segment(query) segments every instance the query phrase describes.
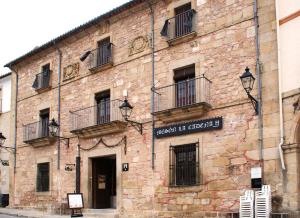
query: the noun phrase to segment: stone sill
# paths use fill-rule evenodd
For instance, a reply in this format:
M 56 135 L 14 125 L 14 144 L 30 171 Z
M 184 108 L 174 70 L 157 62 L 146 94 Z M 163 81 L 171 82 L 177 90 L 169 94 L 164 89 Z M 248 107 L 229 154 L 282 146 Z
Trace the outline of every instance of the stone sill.
M 97 125 L 87 127 L 79 129 L 72 130 L 71 133 L 72 133 L 83 138 L 90 138 L 104 135 L 122 132 L 126 129 L 127 125 L 127 122 L 117 120 L 108 123 Z
M 200 184 L 196 184 L 198 185 L 194 185 L 188 186 L 189 185 L 181 186 L 171 185 L 168 187 L 170 192 L 181 192 L 179 193 L 186 192 L 194 192 L 203 191 L 204 187 L 204 185 Z
M 179 121 L 190 119 L 200 117 L 204 114 L 206 113 L 212 108 L 211 105 L 206 102 L 201 102 L 199 103 L 198 103 L 182 107 L 168 109 L 166 110 L 155 112 L 152 114 L 155 116 L 160 120 L 166 123 L 174 122 Z
M 112 61 L 110 62 L 106 64 L 105 64 L 92 68 L 89 69 L 90 72 L 95 73 L 108 69 L 112 67 L 113 66 L 113 62 Z
M 24 142 L 24 143 L 32 145 L 34 147 L 46 146 L 52 144 L 55 140 L 55 138 L 53 137 L 47 136 L 49 137 L 45 137 L 32 139 L 25 141 Z
M 51 89 L 51 86 L 50 86 L 43 88 L 35 89 L 36 92 L 40 94 L 41 93 L 45 92 Z
M 197 33 L 198 32 L 193 31 L 185 35 L 177 37 L 172 39 L 168 39 L 167 41 L 169 45 L 175 45 L 180 43 L 185 42 L 195 37 L 196 37 Z

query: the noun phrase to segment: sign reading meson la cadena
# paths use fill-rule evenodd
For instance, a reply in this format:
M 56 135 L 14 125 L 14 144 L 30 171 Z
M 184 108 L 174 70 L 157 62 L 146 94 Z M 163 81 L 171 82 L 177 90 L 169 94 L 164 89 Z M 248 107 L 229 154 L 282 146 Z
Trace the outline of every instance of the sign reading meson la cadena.
M 194 133 L 198 132 L 209 131 L 215 130 L 222 129 L 223 125 L 223 121 L 222 117 L 215 117 L 217 118 L 213 118 L 202 120 L 198 120 L 184 123 L 171 125 L 163 127 L 156 128 L 154 129 L 154 133 L 156 138 L 160 138 L 172 136 L 176 136 L 181 135 Z

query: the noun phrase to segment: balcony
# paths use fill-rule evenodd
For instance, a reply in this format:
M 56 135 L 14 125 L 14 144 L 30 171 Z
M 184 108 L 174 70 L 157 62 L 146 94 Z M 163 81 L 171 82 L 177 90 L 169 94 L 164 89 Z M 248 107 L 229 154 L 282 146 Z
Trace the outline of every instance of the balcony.
M 177 44 L 194 37 L 196 36 L 195 25 L 195 10 L 191 9 L 187 11 L 186 11 L 175 16 L 165 21 L 164 27 L 163 28 L 161 32 L 161 35 L 166 37 L 167 38 L 167 42 L 171 45 Z
M 153 89 L 155 94 L 154 100 L 155 106 L 153 114 L 160 120 L 166 123 L 201 117 L 204 114 L 211 109 L 210 100 L 210 87 L 211 81 L 207 79 L 204 75 L 193 79 L 185 80 L 166 86 Z
M 124 131 L 127 126 L 127 122 L 124 121 L 121 113 L 119 107 L 123 101 L 115 100 L 110 101 L 103 101 L 98 104 L 94 106 L 71 112 L 71 132 L 79 136 L 85 138 L 89 138 L 109 134 L 116 133 Z
M 24 126 L 23 127 L 23 141 L 26 143 L 36 147 L 41 146 L 48 145 L 55 141 L 55 138 L 51 137 L 49 134 L 48 121 L 46 122 L 40 121 L 34 123 L 28 124 Z
M 51 71 L 44 71 L 44 72 L 37 74 L 35 78 L 34 82 L 32 86 L 35 90 L 35 91 L 40 92 L 42 92 L 51 88 L 50 83 Z
M 87 64 L 88 62 L 88 69 L 92 72 L 94 73 L 98 71 L 106 69 L 112 66 L 113 65 L 112 58 L 112 48 L 111 44 L 108 45 L 110 46 L 104 49 L 104 47 L 100 47 L 96 49 L 91 51 L 88 57 Z

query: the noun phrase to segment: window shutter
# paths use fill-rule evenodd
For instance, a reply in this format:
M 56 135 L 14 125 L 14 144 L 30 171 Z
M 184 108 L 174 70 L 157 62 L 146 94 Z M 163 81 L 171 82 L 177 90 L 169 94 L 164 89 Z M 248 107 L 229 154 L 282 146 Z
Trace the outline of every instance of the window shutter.
M 162 35 L 160 36 L 165 36 L 165 38 L 168 34 L 168 28 L 169 22 L 170 21 L 166 20 L 162 29 L 160 33 Z
M 35 90 L 36 89 L 38 88 L 38 80 L 37 76 L 36 76 L 32 86 Z

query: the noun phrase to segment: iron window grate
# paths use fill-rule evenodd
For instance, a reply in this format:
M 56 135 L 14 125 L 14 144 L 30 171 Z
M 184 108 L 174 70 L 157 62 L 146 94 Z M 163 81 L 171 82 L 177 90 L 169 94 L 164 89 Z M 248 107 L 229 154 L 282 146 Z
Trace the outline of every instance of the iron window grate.
M 192 186 L 200 184 L 200 178 L 199 157 L 199 142 L 195 143 L 173 146 L 171 145 L 169 150 L 170 154 L 169 176 L 170 180 L 170 186 Z

